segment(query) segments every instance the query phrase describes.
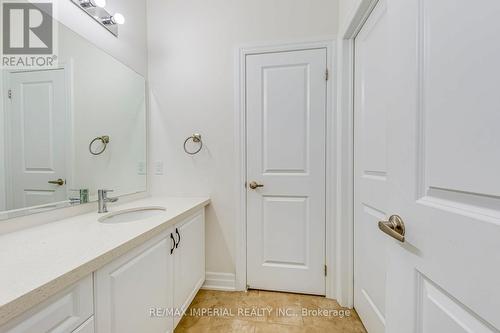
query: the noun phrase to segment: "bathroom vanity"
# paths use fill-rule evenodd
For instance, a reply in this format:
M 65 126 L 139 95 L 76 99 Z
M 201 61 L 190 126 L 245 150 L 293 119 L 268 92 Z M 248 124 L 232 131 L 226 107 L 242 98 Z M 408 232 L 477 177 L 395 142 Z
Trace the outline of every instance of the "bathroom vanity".
M 39 333 L 47 332 L 112 333 L 143 332 L 154 333 L 172 332 L 205 280 L 205 206 L 209 204 L 209 198 L 148 198 L 111 207 L 110 213 L 142 207 L 161 207 L 165 209 L 157 214 L 136 220 L 118 219 L 102 219 L 102 214 L 90 213 L 5 234 L 0 236 L 0 259 L 2 273 L 0 277 L 0 333 L 28 332 Z

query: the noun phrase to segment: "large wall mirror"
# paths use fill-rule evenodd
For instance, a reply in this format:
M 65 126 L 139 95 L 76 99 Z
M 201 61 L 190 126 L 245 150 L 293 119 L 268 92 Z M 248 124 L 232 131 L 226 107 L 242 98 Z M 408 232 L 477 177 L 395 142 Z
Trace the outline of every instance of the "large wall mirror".
M 114 190 L 113 196 L 118 196 L 146 191 L 146 120 L 145 79 L 141 76 L 60 23 L 58 29 L 58 66 L 47 70 L 1 70 L 0 141 L 0 220 L 62 207 L 95 201 L 98 188 Z

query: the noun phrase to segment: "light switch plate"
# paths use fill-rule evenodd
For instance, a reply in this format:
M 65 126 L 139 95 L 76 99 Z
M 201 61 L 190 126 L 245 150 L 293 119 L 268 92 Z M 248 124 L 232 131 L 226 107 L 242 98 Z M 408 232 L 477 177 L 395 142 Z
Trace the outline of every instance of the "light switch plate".
M 155 175 L 163 175 L 164 173 L 164 165 L 163 161 L 157 161 L 155 164 Z
M 143 161 L 139 161 L 137 164 L 137 174 L 140 175 L 146 175 L 147 171 L 146 170 L 146 163 Z

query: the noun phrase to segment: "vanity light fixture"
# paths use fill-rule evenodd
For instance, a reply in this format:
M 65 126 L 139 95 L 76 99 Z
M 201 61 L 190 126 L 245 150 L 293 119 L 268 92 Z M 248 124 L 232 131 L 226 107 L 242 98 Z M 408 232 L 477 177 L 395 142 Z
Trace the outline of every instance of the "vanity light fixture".
M 123 15 L 119 13 L 116 13 L 116 14 L 112 16 L 108 16 L 101 19 L 102 24 L 105 25 L 113 25 L 117 24 L 121 25 L 125 23 L 125 19 Z
M 125 19 L 123 15 L 119 13 L 112 14 L 104 8 L 106 5 L 106 0 L 71 0 L 73 3 L 90 16 L 102 26 L 118 38 L 118 25 L 121 25 L 125 23 Z
M 95 6 L 95 4 L 90 0 L 80 0 L 79 3 L 82 8 L 96 7 Z
M 113 17 L 114 20 L 117 24 L 122 25 L 125 23 L 125 18 L 122 14 L 118 13 L 116 13 Z
M 82 8 L 92 8 L 97 7 L 104 8 L 106 4 L 106 0 L 79 0 L 79 3 Z
M 106 0 L 93 0 L 95 3 L 97 7 L 99 7 L 104 8 L 106 5 Z

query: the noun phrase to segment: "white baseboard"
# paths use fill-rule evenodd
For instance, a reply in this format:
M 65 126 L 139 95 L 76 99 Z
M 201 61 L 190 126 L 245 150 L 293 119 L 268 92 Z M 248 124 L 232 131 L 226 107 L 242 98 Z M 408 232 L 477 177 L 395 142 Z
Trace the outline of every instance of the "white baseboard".
M 229 291 L 236 291 L 235 283 L 236 284 L 235 274 L 231 273 L 206 272 L 206 277 L 204 285 L 203 283 L 202 289 L 214 290 Z

